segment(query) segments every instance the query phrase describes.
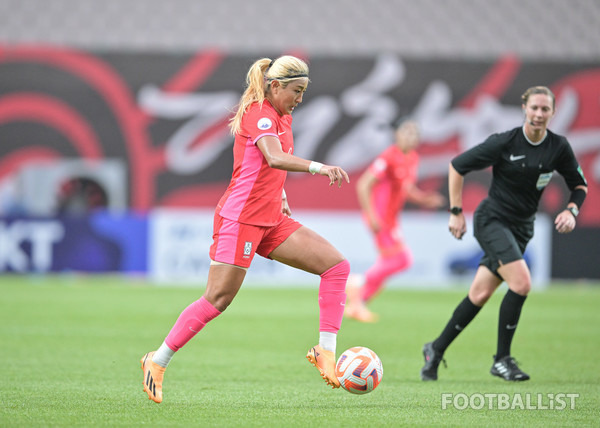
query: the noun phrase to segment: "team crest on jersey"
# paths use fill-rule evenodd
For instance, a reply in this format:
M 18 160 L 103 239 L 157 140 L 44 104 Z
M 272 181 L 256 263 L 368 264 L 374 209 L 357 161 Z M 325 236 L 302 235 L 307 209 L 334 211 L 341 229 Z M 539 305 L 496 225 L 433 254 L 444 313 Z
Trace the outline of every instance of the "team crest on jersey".
M 541 190 L 546 187 L 546 186 L 550 181 L 552 177 L 553 173 L 554 172 L 550 172 L 546 173 L 543 173 L 539 175 L 536 185 L 537 190 Z
M 252 242 L 248 241 L 246 241 L 244 245 L 244 256 L 248 256 L 251 255 L 252 249 Z
M 272 121 L 268 118 L 260 118 L 257 123 L 257 127 L 262 130 L 266 130 L 271 128 L 272 126 Z

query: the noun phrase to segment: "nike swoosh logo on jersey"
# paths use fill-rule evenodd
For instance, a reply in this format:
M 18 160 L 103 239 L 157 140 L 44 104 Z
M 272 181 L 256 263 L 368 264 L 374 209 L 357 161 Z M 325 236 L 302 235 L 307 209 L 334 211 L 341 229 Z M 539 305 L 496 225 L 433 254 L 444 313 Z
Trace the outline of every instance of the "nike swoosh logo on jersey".
M 509 158 L 511 160 L 509 161 L 514 161 L 522 159 L 526 157 L 526 155 L 522 155 L 516 156 L 511 154 Z
M 278 135 L 282 135 L 285 134 L 286 131 L 282 131 L 284 132 L 278 132 Z

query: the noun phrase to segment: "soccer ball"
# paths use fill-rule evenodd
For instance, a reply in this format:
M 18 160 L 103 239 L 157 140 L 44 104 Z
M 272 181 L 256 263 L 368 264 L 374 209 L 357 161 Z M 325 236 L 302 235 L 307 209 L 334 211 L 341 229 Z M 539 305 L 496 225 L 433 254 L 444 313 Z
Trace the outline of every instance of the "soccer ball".
M 383 367 L 380 359 L 377 354 L 368 348 L 359 346 L 350 348 L 341 354 L 336 365 L 336 375 L 343 389 L 354 394 L 365 394 L 374 390 L 380 384 L 383 374 Z

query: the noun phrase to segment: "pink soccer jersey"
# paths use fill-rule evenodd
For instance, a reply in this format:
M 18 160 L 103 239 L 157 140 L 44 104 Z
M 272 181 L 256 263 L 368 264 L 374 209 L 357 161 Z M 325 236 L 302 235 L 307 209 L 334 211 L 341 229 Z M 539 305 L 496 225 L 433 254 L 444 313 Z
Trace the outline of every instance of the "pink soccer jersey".
M 403 207 L 406 200 L 406 184 L 415 183 L 417 179 L 418 163 L 419 159 L 416 151 L 412 151 L 406 154 L 401 151 L 397 146 L 394 145 L 389 147 L 376 158 L 368 169 L 377 177 L 378 181 L 373 188 L 372 197 L 372 202 L 378 215 L 382 222 L 381 227 L 391 229 L 396 226 L 398 214 Z
M 293 154 L 292 115 L 280 115 L 266 99 L 261 107 L 258 103 L 252 104 L 242 118 L 240 131 L 236 134 L 233 149 L 234 159 L 232 179 L 226 191 L 218 203 L 216 212 L 226 219 L 261 226 L 271 226 L 277 224 L 281 217 L 281 196 L 287 173 L 286 171 L 269 167 L 262 153 L 256 144 L 261 137 L 268 136 L 274 136 L 280 140 L 283 151 Z

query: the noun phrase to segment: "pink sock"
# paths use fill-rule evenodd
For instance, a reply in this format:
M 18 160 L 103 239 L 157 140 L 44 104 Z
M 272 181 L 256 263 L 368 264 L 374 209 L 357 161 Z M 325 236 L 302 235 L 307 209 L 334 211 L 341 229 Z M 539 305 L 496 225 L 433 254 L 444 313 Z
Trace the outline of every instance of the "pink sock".
M 346 299 L 345 287 L 350 271 L 350 263 L 345 259 L 322 274 L 319 290 L 320 323 L 319 328 L 319 332 L 326 332 L 337 333 L 340 328 L 343 316 Z
M 205 327 L 208 322 L 221 314 L 216 308 L 203 297 L 188 306 L 180 315 L 165 340 L 168 347 L 175 351 L 179 350 L 182 347 L 194 336 Z
M 393 274 L 406 269 L 412 264 L 412 255 L 407 249 L 391 256 L 380 256 L 372 267 L 368 269 L 365 275 L 365 283 L 362 288 L 361 293 L 361 299 L 366 302 L 379 292 L 385 280 Z

